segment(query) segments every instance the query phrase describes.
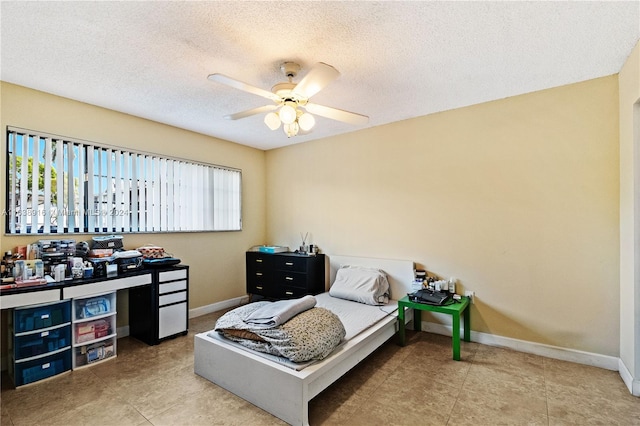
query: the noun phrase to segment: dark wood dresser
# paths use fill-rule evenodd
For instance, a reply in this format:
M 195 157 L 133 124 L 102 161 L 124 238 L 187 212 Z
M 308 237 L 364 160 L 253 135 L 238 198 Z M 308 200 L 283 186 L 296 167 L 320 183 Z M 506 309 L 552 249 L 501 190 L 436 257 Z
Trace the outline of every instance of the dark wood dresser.
M 325 291 L 325 258 L 324 254 L 306 255 L 290 252 L 272 254 L 260 252 L 251 251 L 246 253 L 246 290 L 248 294 L 261 296 L 271 299 L 284 299 L 297 298 L 310 294 L 317 294 Z

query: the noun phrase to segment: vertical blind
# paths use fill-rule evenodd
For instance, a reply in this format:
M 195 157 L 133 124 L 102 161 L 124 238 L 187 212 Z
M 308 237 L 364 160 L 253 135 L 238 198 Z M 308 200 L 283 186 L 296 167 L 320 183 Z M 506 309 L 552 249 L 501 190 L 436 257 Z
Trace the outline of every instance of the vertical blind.
M 143 153 L 9 127 L 7 131 L 7 187 L 6 232 L 10 234 L 63 233 L 75 233 L 225 231 L 241 230 L 241 171 L 236 169 Z

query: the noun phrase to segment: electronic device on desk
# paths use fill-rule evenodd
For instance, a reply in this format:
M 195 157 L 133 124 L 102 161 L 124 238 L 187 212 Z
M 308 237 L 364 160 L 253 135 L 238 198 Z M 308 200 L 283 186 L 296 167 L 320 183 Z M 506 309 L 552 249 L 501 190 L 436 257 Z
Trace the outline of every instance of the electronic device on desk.
M 114 253 L 115 262 L 118 266 L 118 271 L 122 273 L 142 268 L 143 257 L 141 252 L 134 250 L 127 250 Z
M 427 304 L 440 306 L 444 305 L 448 303 L 450 299 L 450 294 L 447 292 L 437 291 L 426 289 L 422 289 L 408 294 L 410 300 L 414 302 Z

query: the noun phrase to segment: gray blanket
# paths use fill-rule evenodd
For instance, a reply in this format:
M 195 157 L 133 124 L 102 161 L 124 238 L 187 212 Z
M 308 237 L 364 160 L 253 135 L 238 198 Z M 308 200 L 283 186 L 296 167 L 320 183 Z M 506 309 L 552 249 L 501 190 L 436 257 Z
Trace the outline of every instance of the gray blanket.
M 345 336 L 345 329 L 337 315 L 325 308 L 314 307 L 298 314 L 282 325 L 270 328 L 256 327 L 243 321 L 256 310 L 262 308 L 271 303 L 262 301 L 241 306 L 226 313 L 218 319 L 214 330 L 208 334 L 219 333 L 225 337 L 253 350 L 283 357 L 298 363 L 318 359 L 322 359 L 329 355 Z
M 283 300 L 266 304 L 249 314 L 243 321 L 255 327 L 264 328 L 270 328 L 278 326 L 286 322 L 298 314 L 312 308 L 316 305 L 316 299 L 312 296 L 308 295 L 298 299 Z

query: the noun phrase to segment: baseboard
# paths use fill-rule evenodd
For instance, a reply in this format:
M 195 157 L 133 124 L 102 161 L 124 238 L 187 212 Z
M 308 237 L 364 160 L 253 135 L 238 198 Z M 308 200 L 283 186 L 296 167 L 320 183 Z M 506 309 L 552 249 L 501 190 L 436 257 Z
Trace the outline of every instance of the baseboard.
M 248 296 L 243 296 L 235 298 L 226 300 L 208 305 L 196 308 L 189 310 L 189 317 L 190 319 L 194 318 L 211 313 L 234 307 L 244 304 L 248 302 L 249 298 Z
M 471 331 L 471 341 L 491 346 L 503 347 L 523 352 L 571 362 L 594 366 L 615 371 L 619 371 L 619 358 L 615 357 L 586 352 L 526 341 L 479 332 Z M 248 296 L 242 296 L 193 309 L 189 311 L 189 318 L 194 318 L 203 315 L 244 304 L 248 301 Z M 451 326 L 422 321 L 422 330 L 425 331 L 443 335 L 451 336 Z
M 512 349 L 520 352 L 529 353 L 555 359 L 593 366 L 615 371 L 619 371 L 619 358 L 615 357 L 581 351 L 548 345 L 515 339 L 471 330 L 471 341 L 491 346 L 502 347 Z M 422 321 L 422 330 L 438 334 L 451 336 L 452 332 L 451 326 Z
M 125 337 L 129 336 L 130 332 L 129 325 L 128 325 L 121 327 L 117 327 L 116 331 L 117 333 L 117 338 Z
M 630 372 L 622 360 L 623 359 L 619 359 L 619 365 L 618 370 L 622 379 L 632 395 L 640 397 L 640 380 L 634 379 Z

